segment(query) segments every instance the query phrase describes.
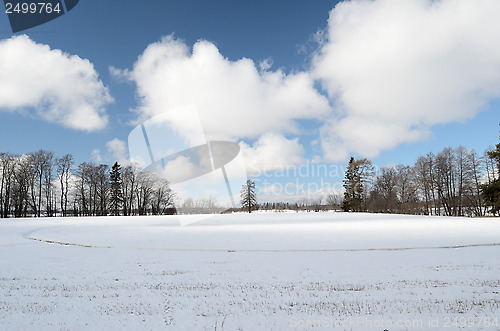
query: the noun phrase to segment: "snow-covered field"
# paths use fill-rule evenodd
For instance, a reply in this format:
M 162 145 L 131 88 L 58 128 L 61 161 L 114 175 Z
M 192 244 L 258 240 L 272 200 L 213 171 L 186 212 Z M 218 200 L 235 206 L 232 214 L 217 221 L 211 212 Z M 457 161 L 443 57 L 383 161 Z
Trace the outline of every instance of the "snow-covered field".
M 476 219 L 333 213 L 257 213 L 249 214 L 218 215 L 188 226 L 180 226 L 176 216 L 150 217 L 62 218 L 52 219 L 0 220 L 0 330 L 328 330 L 500 330 L 500 220 L 492 218 Z

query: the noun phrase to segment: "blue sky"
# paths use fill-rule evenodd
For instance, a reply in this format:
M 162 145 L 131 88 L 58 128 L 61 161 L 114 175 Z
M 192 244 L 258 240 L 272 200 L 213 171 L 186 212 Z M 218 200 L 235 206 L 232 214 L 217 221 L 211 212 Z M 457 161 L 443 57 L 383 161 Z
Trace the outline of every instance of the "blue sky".
M 86 0 L 80 2 L 74 10 L 56 20 L 14 35 L 26 34 L 34 41 L 71 54 L 75 54 L 91 61 L 104 84 L 108 86 L 115 102 L 107 107 L 110 118 L 109 126 L 102 131 L 89 133 L 72 130 L 28 116 L 1 112 L 2 129 L 0 133 L 1 149 L 17 153 L 24 153 L 41 148 L 52 150 L 59 154 L 72 152 L 79 161 L 89 160 L 92 149 L 99 148 L 103 149 L 106 142 L 115 138 L 125 140 L 132 127 L 126 124 L 135 117 L 128 110 L 137 106 L 134 85 L 121 83 L 111 78 L 108 69 L 110 65 L 120 68 L 130 68 L 147 46 L 165 36 L 173 33 L 190 45 L 200 39 L 206 39 L 215 43 L 223 55 L 233 60 L 248 56 L 256 61 L 272 57 L 274 65 L 290 70 L 301 69 L 308 60 L 307 54 L 299 54 L 297 50 L 301 45 L 312 47 L 310 37 L 320 28 L 325 26 L 329 11 L 333 6 L 331 1 L 291 1 L 286 3 L 259 1 L 248 2 L 236 1 L 191 1 L 188 6 L 184 1 L 147 1 L 138 6 L 136 1 L 106 1 Z M 0 37 L 4 39 L 12 36 L 6 15 L 0 15 Z
M 246 122 L 248 127 L 224 131 L 217 122 L 208 125 L 215 135 L 242 143 L 253 166 L 271 169 L 290 166 L 298 167 L 312 160 L 321 164 L 344 164 L 348 155 L 366 156 L 379 166 L 401 163 L 412 164 L 419 155 L 461 145 L 475 149 L 480 153 L 498 141 L 500 74 L 499 26 L 487 16 L 495 11 L 494 4 L 478 1 L 469 9 L 464 1 L 440 0 L 432 4 L 422 0 L 393 1 L 375 0 L 369 8 L 365 1 L 345 1 L 335 8 L 337 1 L 159 1 L 110 1 L 82 0 L 72 11 L 52 22 L 12 35 L 6 14 L 0 15 L 0 41 L 26 34 L 30 39 L 0 47 L 0 52 L 34 49 L 39 55 L 23 54 L 23 59 L 35 68 L 44 51 L 32 45 L 45 45 L 89 61 L 92 66 L 79 62 L 83 71 L 98 74 L 74 85 L 91 83 L 97 94 L 78 95 L 98 110 L 87 109 L 88 114 L 109 118 L 102 126 L 81 128 L 85 119 L 60 121 L 45 109 L 53 103 L 62 102 L 54 112 L 63 117 L 65 107 L 79 101 L 67 100 L 59 94 L 55 97 L 43 85 L 44 79 L 10 66 L 0 73 L 0 86 L 18 85 L 19 100 L 32 94 L 41 100 L 28 103 L 0 100 L 0 150 L 22 154 L 42 148 L 59 154 L 72 153 L 77 162 L 90 161 L 114 162 L 139 116 L 144 119 L 157 115 L 162 108 L 168 109 L 188 102 L 203 103 L 202 91 L 214 92 L 224 103 L 223 108 L 241 110 L 241 116 L 214 118 L 219 122 Z M 149 68 L 155 60 L 168 77 L 171 64 L 178 60 L 188 62 L 186 72 L 177 67 L 171 78 L 175 84 L 155 72 L 136 71 L 134 65 Z M 221 69 L 220 73 L 201 70 L 200 75 L 191 72 L 199 63 Z M 284 94 L 283 98 L 266 97 L 254 104 L 255 98 L 266 93 L 266 86 L 271 86 L 268 91 Z M 221 82 L 191 89 L 194 82 L 221 78 Z M 181 51 L 185 46 L 188 51 L 174 60 L 160 52 Z M 54 83 L 58 86 L 71 85 L 75 75 Z M 41 80 L 34 93 L 26 82 Z M 77 117 L 80 110 L 76 106 L 68 116 Z M 157 82 L 159 90 L 148 90 L 152 81 Z M 146 55 L 145 50 L 154 43 L 159 46 Z M 286 104 L 287 93 L 297 102 Z M 262 120 L 275 114 L 275 122 Z M 249 104 L 256 108 L 257 116 L 249 116 L 253 111 Z M 200 111 L 211 114 L 211 105 Z M 243 63 L 242 58 L 250 59 L 254 64 Z M 234 87 L 243 82 L 251 87 Z M 241 98 L 231 98 L 230 94 L 238 94 Z M 246 101 L 245 89 L 251 90 Z M 237 90 L 223 90 L 228 85 Z M 192 48 L 199 45 L 197 54 Z M 15 76 L 20 80 L 11 84 Z

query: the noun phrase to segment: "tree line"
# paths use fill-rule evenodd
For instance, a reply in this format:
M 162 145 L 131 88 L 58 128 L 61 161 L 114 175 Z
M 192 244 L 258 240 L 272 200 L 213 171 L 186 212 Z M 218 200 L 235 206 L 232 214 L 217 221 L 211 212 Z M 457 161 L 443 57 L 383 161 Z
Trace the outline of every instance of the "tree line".
M 488 214 L 498 215 L 500 211 L 499 177 L 500 171 L 500 143 L 494 149 L 489 150 L 481 157 L 473 150 L 467 149 L 461 146 L 457 148 L 446 148 L 437 154 L 429 153 L 424 156 L 420 156 L 412 166 L 402 165 L 389 166 L 376 171 L 372 163 L 368 160 L 351 158 L 346 170 L 344 182 L 345 191 L 341 208 L 345 211 L 356 211 L 432 215 L 459 216 L 484 216 Z
M 112 166 L 87 162 L 75 165 L 73 156 L 69 154 L 59 158 L 52 152 L 40 150 L 26 155 L 15 155 L 8 153 L 0 153 L 0 217 L 5 218 L 9 217 L 74 216 L 135 215 L 158 214 L 170 214 L 176 211 L 173 207 L 174 195 L 169 186 L 168 181 L 154 173 L 141 171 L 136 165 L 128 165 L 123 168 L 117 163 Z
M 471 216 L 500 215 L 500 143 L 480 156 L 474 151 L 463 147 L 447 148 L 436 154 L 430 153 L 417 159 L 413 165 L 398 165 L 385 167 L 375 171 L 374 165 L 367 159 L 351 158 L 345 172 L 343 197 L 338 195 L 329 195 L 324 205 L 321 201 L 295 204 L 283 203 L 256 203 L 255 183 L 249 180 L 243 187 L 240 196 L 242 207 L 228 211 L 243 210 L 250 212 L 257 209 L 268 210 L 284 209 L 317 211 L 341 208 L 345 211 L 457 216 Z M 15 155 L 8 153 L 0 153 L 0 218 L 15 217 L 67 216 L 148 215 L 172 214 L 177 212 L 174 206 L 174 195 L 167 180 L 154 173 L 141 171 L 136 165 L 128 165 L 123 168 L 116 162 L 110 169 L 109 165 L 86 162 L 76 165 L 71 153 L 59 158 L 52 152 L 41 150 L 25 155 Z M 181 206 L 181 213 L 202 212 L 221 212 L 226 209 L 216 205 L 216 201 L 210 198 L 198 202 L 188 198 Z

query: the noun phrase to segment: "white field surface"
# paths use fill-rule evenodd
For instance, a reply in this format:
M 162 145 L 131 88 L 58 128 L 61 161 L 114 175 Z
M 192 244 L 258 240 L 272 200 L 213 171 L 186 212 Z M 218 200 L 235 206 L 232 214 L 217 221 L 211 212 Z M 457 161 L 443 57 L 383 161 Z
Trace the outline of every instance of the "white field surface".
M 112 217 L 0 220 L 0 330 L 329 330 L 500 330 L 500 220 L 492 218 L 479 219 L 338 213 L 257 213 L 251 214 L 216 215 L 202 222 L 180 227 L 177 216 L 149 217 Z

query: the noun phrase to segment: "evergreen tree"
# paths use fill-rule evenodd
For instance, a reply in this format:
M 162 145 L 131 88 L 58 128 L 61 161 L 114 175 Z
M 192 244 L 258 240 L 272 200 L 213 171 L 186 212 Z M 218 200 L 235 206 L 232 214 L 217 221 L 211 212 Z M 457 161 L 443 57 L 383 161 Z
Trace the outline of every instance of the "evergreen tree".
M 494 178 L 491 182 L 487 184 L 483 184 L 481 187 L 481 193 L 485 202 L 485 205 L 491 207 L 490 212 L 496 215 L 500 215 L 500 177 L 498 178 Z M 489 158 L 496 162 L 498 171 L 500 174 L 500 143 L 496 144 L 496 149 L 488 153 Z
M 343 184 L 345 190 L 344 197 L 342 204 L 342 210 L 347 212 L 348 211 L 359 211 L 361 203 L 362 187 L 360 184 L 359 167 L 354 157 L 351 157 L 348 165 L 346 170 L 345 177 Z
M 122 181 L 121 166 L 116 161 L 111 170 L 110 175 L 111 191 L 110 198 L 112 216 L 113 215 L 117 216 L 120 215 L 120 211 L 123 201 L 122 185 Z
M 485 202 L 485 205 L 491 207 L 490 212 L 497 216 L 500 215 L 500 179 L 496 179 L 489 184 L 484 184 L 482 187 L 482 195 Z
M 243 208 L 248 210 L 249 213 L 256 207 L 257 203 L 256 195 L 255 190 L 255 184 L 252 180 L 247 180 L 246 184 L 243 185 L 242 188 L 240 195 L 240 200 Z
M 490 158 L 491 159 L 495 161 L 497 165 L 498 173 L 500 173 L 500 143 L 496 144 L 496 149 L 487 153 Z
M 342 209 L 345 211 L 355 211 L 357 212 L 366 210 L 366 203 L 368 190 L 367 186 L 374 174 L 374 170 L 371 161 L 364 159 L 356 160 L 351 156 L 346 172 L 343 186 L 345 187 L 344 199 L 342 203 Z

